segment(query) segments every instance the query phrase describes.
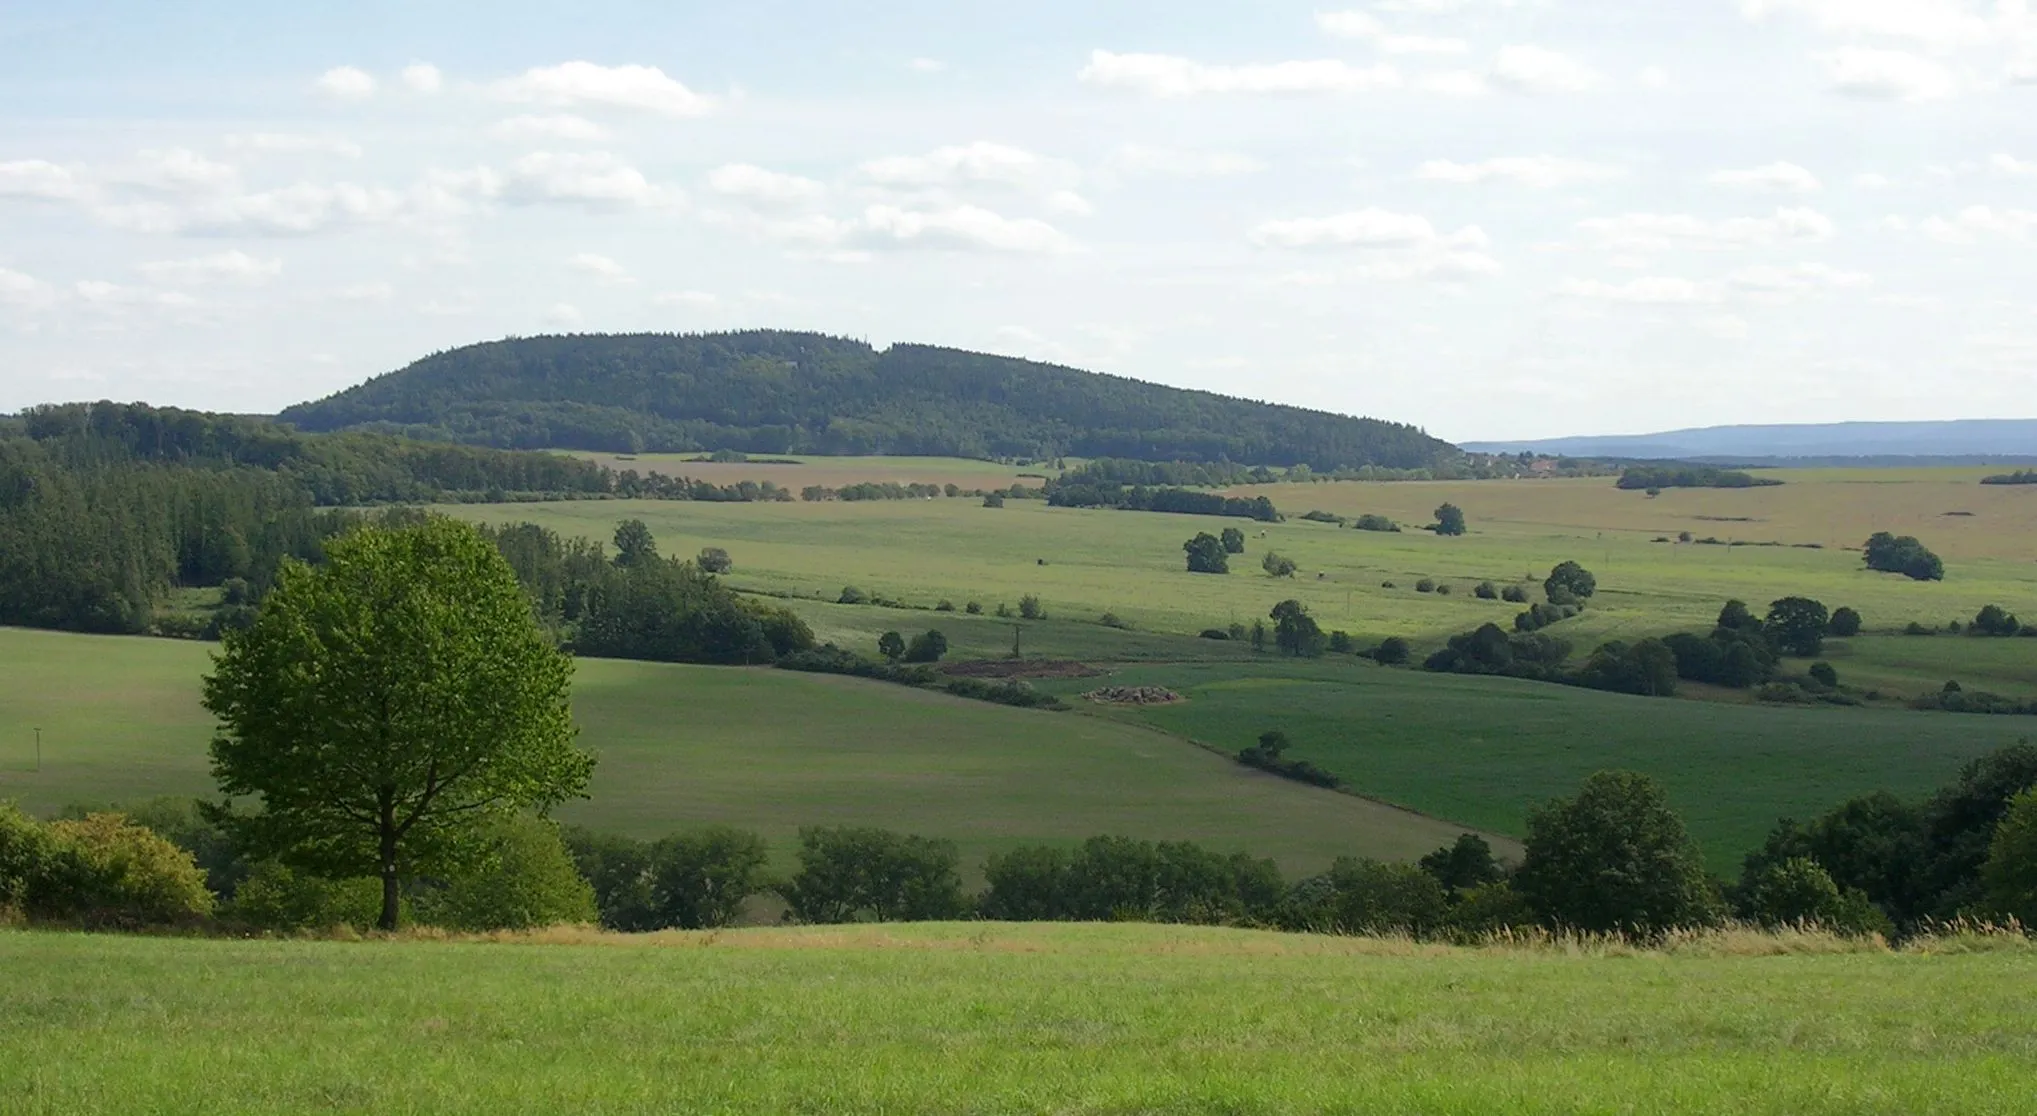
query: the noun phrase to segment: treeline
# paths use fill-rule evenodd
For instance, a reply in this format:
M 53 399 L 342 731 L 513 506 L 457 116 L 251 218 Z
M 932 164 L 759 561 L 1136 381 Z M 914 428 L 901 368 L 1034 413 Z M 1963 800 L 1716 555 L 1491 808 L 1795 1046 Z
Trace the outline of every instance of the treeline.
M 1181 488 L 1151 488 L 1141 485 L 1127 487 L 1114 483 L 1087 484 L 1050 481 L 1045 491 L 1049 505 L 1059 507 L 1102 507 L 1122 510 L 1246 518 L 1266 522 L 1280 522 L 1283 518 L 1268 497 L 1228 497 L 1217 493 Z
M 986 459 L 1078 457 L 1200 462 L 1253 461 L 1276 466 L 1432 468 L 1457 459 L 1457 450 L 1411 426 L 1262 403 L 1001 357 L 903 343 L 879 352 L 863 342 L 808 333 L 756 331 L 705 335 L 594 335 L 511 339 L 442 352 L 326 399 L 289 408 L 281 417 L 305 430 L 365 429 L 504 448 L 569 448 L 615 452 L 730 450 L 761 454 L 938 455 Z
M 1502 863 L 1485 840 L 1468 833 L 1410 865 L 1346 856 L 1321 873 L 1291 880 L 1271 860 L 1184 843 L 1100 835 L 1077 846 L 1025 845 L 989 857 L 981 892 L 966 891 L 953 842 L 861 826 L 801 829 L 793 873 L 773 875 L 768 841 L 751 831 L 713 826 L 647 842 L 522 817 L 492 830 L 485 871 L 411 883 L 403 895 L 404 921 L 467 930 L 516 929 L 561 922 L 594 922 L 624 932 L 725 927 L 755 914 L 754 901 L 777 899 L 789 920 L 812 924 L 981 918 L 1008 921 L 1139 921 L 1244 926 L 1339 934 L 1396 934 L 1473 943 L 1526 930 L 1602 934 L 1641 940 L 1730 922 L 1895 937 L 1929 933 L 1952 920 L 2037 920 L 2037 748 L 2022 744 L 1974 760 L 1943 790 L 1914 802 L 1883 792 L 1854 799 L 1807 823 L 1782 818 L 1732 881 L 1716 879 L 1660 784 L 1643 774 L 1599 772 L 1574 794 L 1531 811 L 1519 863 Z M 191 803 L 160 799 L 125 811 L 74 809 L 47 825 L 0 807 L 0 906 L 38 923 L 116 928 L 155 926 L 277 932 L 372 926 L 380 881 L 317 879 L 242 853 L 232 836 Z
M 2005 474 L 1992 475 L 1984 478 L 1979 482 L 1984 485 L 2000 486 L 2037 485 L 2037 469 L 2027 469 Z
M 1758 477 L 1746 472 L 1709 466 L 1666 465 L 1662 466 L 1629 466 L 1622 473 L 1616 486 L 1623 490 L 1655 490 L 1671 488 L 1718 488 L 1729 489 L 1778 486 L 1784 482 L 1773 478 Z

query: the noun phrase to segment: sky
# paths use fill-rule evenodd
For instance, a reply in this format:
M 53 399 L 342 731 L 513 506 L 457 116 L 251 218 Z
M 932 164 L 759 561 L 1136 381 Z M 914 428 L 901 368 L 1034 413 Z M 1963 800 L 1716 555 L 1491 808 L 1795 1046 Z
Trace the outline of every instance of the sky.
M 834 4 L 797 0 L 449 4 L 423 0 L 272 4 L 11 0 L 0 8 L 0 408 L 100 398 L 266 414 L 466 343 L 540 333 L 785 328 L 1005 353 L 1175 385 L 1414 423 L 1451 440 L 1618 433 L 1714 424 L 2037 416 L 2037 0 L 1373 0 L 1340 4 L 1131 0 Z

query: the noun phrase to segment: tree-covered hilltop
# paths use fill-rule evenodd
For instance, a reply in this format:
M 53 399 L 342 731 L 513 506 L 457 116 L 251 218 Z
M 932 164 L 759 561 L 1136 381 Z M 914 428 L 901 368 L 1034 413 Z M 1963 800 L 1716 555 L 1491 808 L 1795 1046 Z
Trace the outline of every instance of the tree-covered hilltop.
M 1347 467 L 1425 468 L 1456 458 L 1457 450 L 1411 426 L 1191 391 L 1017 359 L 905 343 L 880 351 L 863 342 L 808 333 L 754 331 L 703 335 L 641 334 L 515 338 L 442 352 L 323 400 L 291 407 L 280 417 L 306 431 L 367 429 L 502 448 L 565 448 L 614 452 L 728 450 L 763 453 L 940 455 L 985 458 L 1078 456 L 1170 461 L 1239 461 L 1330 470 Z

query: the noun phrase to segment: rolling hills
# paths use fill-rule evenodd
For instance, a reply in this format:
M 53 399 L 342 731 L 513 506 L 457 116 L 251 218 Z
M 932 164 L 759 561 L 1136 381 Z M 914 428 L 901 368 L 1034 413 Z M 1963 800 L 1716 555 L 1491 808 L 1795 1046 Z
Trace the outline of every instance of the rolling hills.
M 731 450 L 755 453 L 891 454 L 1002 457 L 1112 456 L 1155 460 L 1229 460 L 1257 464 L 1420 469 L 1455 458 L 1455 448 L 1408 425 L 1244 400 L 1022 360 L 904 343 L 880 350 L 864 342 L 809 333 L 753 331 L 702 335 L 589 335 L 513 338 L 441 352 L 322 400 L 287 408 L 280 417 L 307 432 L 368 428 L 497 447 L 574 449 L 611 452 Z
M 1469 442 L 1463 447 L 1474 452 L 1497 453 L 1528 452 L 1590 457 L 1746 461 L 1857 458 L 1970 458 L 1994 460 L 2037 456 L 2037 419 L 1979 419 L 1929 422 L 1860 422 L 1819 424 L 1738 425 L 1679 430 L 1652 434 L 1569 437 L 1526 441 Z

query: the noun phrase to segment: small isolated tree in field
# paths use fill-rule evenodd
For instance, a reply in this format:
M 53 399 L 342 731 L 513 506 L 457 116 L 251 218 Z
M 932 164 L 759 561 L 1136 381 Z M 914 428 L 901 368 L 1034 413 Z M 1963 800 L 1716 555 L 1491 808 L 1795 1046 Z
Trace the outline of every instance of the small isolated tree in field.
M 488 856 L 490 828 L 527 809 L 541 810 L 584 793 L 595 760 L 575 746 L 567 695 L 573 665 L 538 628 L 523 590 L 503 556 L 471 526 L 436 517 L 414 528 L 360 530 L 330 544 L 322 567 L 286 564 L 251 628 L 229 634 L 204 687 L 204 704 L 220 721 L 211 749 L 212 770 L 224 795 L 258 799 L 259 813 L 216 815 L 247 848 L 328 880 L 372 876 L 382 881 L 381 929 L 395 928 L 403 882 L 421 874 L 452 875 Z
M 1601 772 L 1588 778 L 1575 798 L 1548 803 L 1529 814 L 1524 858 L 1514 883 L 1548 926 L 1585 932 L 1651 935 L 1667 930 L 1717 924 L 1722 915 L 1721 904 L 1705 871 L 1702 855 L 1679 817 L 1669 809 L 1662 786 L 1650 777 L 1629 772 Z
M 1022 618 L 1028 620 L 1039 620 L 1045 618 L 1044 607 L 1039 597 L 1031 594 L 1025 594 L 1021 599 L 1019 605 L 1019 613 Z
M 1294 561 L 1269 550 L 1262 558 L 1262 567 L 1269 576 L 1278 577 L 1293 577 L 1297 571 L 1298 567 Z
M 1461 509 L 1450 503 L 1445 503 L 1436 509 L 1435 514 L 1436 520 L 1435 533 L 1442 536 L 1454 537 L 1464 535 L 1467 529 L 1465 516 Z
M 1976 635 L 1995 637 L 2007 637 L 2017 635 L 2022 626 L 2017 617 L 1996 604 L 1991 604 L 1982 608 L 1969 626 L 1969 631 Z
M 1319 625 L 1309 614 L 1306 606 L 1297 600 L 1287 600 L 1279 603 L 1271 610 L 1270 618 L 1275 621 L 1275 644 L 1291 656 L 1314 657 L 1322 653 L 1324 637 Z
M 732 568 L 732 560 L 727 550 L 720 547 L 706 547 L 701 550 L 697 559 L 698 566 L 707 573 L 721 574 L 729 572 Z
M 1830 615 L 1822 603 L 1812 599 L 1800 597 L 1788 597 L 1773 602 L 1762 628 L 1776 648 L 1784 653 L 1807 657 L 1817 655 L 1823 649 L 1823 637 L 1830 624 Z
M 1190 573 L 1228 574 L 1228 553 L 1219 537 L 1206 533 L 1200 533 L 1183 544 L 1183 548 L 1187 555 L 1187 568 Z
M 1850 607 L 1842 607 L 1833 610 L 1830 618 L 1828 628 L 1830 635 L 1841 638 L 1849 638 L 1859 635 L 1863 622 L 1860 613 Z
M 614 541 L 617 552 L 613 560 L 615 565 L 625 567 L 643 565 L 657 558 L 658 554 L 654 538 L 648 526 L 641 519 L 630 519 L 621 522 L 615 531 Z
M 1545 592 L 1554 603 L 1561 592 L 1566 592 L 1576 600 L 1584 600 L 1594 595 L 1596 587 L 1595 576 L 1575 561 L 1565 561 L 1554 568 L 1544 584 Z
M 939 630 L 930 630 L 913 638 L 904 654 L 905 661 L 912 663 L 935 663 L 945 656 L 950 646 L 946 638 Z
M 1221 542 L 1226 554 L 1241 554 L 1245 552 L 1246 541 L 1244 533 L 1241 529 L 1234 527 L 1226 527 L 1221 530 Z
M 878 639 L 878 651 L 887 660 L 896 662 L 906 654 L 907 646 L 904 639 L 900 633 L 894 630 L 883 633 Z

